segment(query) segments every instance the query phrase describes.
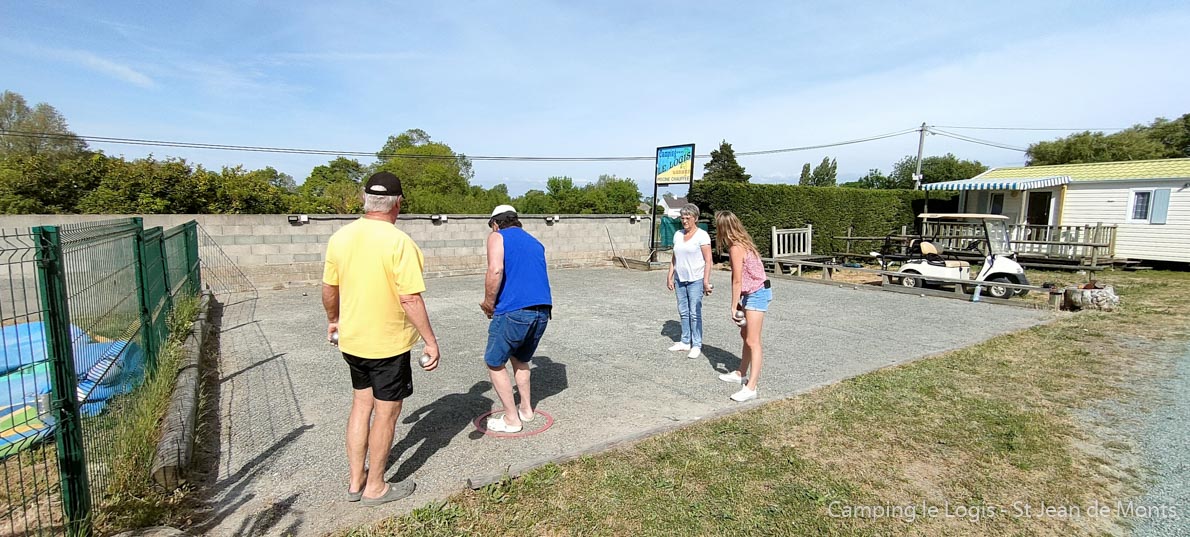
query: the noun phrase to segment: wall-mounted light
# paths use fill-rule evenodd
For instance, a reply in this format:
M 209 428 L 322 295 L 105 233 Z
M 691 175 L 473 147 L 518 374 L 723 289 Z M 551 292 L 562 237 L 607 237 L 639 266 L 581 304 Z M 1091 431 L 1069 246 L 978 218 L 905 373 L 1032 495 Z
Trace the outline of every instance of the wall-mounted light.
M 434 214 L 429 218 L 434 222 L 439 223 L 443 223 L 448 221 L 448 216 L 444 214 Z
M 633 223 L 638 223 L 645 217 L 642 215 L 631 215 L 630 218 L 630 222 Z
M 544 219 L 547 224 L 551 224 L 556 223 L 561 220 L 560 219 L 559 215 L 555 215 L 551 216 L 546 216 Z
M 309 218 L 308 215 L 303 214 L 301 215 L 288 215 L 287 218 L 288 222 L 292 225 L 299 225 L 304 224 L 309 222 Z

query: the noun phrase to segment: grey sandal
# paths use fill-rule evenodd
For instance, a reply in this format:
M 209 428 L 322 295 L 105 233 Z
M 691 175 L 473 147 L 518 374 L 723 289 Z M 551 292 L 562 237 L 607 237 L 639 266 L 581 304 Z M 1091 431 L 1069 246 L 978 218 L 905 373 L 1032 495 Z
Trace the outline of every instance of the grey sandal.
M 367 506 L 375 506 L 380 505 L 405 498 L 412 494 L 416 487 L 416 483 L 410 479 L 396 483 L 389 484 L 388 489 L 382 496 L 375 498 L 361 498 L 360 504 Z

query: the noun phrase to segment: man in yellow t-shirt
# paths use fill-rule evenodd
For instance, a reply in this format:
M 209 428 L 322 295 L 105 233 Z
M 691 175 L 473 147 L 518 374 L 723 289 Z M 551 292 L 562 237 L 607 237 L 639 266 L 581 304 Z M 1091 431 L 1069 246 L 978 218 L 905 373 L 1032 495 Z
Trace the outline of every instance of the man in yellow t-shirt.
M 354 395 L 347 427 L 347 449 L 350 471 L 347 500 L 374 506 L 403 498 L 413 493 L 416 484 L 410 479 L 389 486 L 384 478 L 396 423 L 401 411 L 403 399 L 413 394 L 410 351 L 419 338 L 425 341 L 424 354 L 428 357 L 421 368 L 430 372 L 438 366 L 439 349 L 421 293 L 425 291 L 422 253 L 410 237 L 394 226 L 403 200 L 400 180 L 389 172 L 379 172 L 370 177 L 364 187 L 364 216 L 335 232 L 329 240 L 325 257 L 322 298 L 328 321 L 327 332 L 328 341 L 337 342 L 350 371 Z M 371 463 L 365 473 L 365 457 Z

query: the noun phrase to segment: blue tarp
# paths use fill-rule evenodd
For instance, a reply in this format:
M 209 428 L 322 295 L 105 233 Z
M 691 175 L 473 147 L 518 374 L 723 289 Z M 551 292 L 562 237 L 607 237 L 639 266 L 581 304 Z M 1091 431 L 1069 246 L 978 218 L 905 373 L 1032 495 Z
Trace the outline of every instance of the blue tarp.
M 0 331 L 3 342 L 3 357 L 0 361 L 0 458 L 34 443 L 36 439 L 45 437 L 53 427 L 49 409 L 38 403 L 50 391 L 51 383 L 46 354 L 44 326 L 40 322 L 5 326 Z M 81 415 L 88 417 L 100 414 L 110 398 L 130 391 L 139 385 L 144 375 L 144 353 L 137 344 L 126 341 L 97 341 L 76 326 L 70 326 L 77 380 L 76 396 L 81 403 Z

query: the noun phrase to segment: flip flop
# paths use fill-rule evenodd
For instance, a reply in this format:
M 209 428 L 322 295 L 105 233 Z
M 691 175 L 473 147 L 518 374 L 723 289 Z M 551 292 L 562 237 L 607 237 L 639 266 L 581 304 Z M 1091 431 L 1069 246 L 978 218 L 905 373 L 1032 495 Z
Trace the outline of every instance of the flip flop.
M 362 489 L 358 492 L 351 493 L 349 490 L 346 494 L 345 498 L 347 502 L 357 502 L 361 500 L 362 496 Z
M 360 504 L 367 506 L 375 506 L 380 505 L 405 498 L 412 494 L 416 487 L 416 483 L 410 479 L 396 483 L 389 484 L 388 489 L 382 496 L 375 498 L 361 498 Z

